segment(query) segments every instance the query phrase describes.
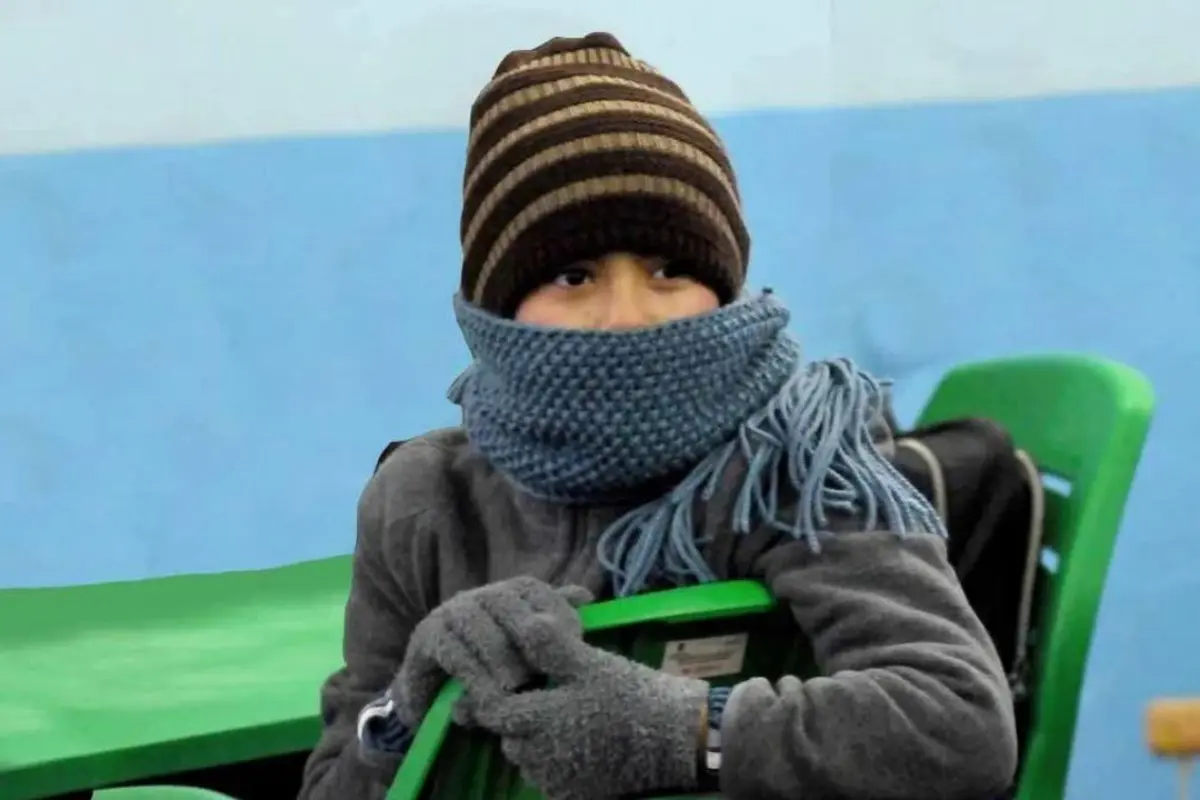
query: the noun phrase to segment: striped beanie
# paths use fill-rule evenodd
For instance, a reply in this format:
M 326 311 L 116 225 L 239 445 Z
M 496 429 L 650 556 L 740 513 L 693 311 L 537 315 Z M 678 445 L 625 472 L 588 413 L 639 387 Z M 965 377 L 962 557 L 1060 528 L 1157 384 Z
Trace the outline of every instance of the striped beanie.
M 577 39 L 554 38 L 535 49 L 507 54 L 472 106 L 465 173 L 461 233 L 463 256 L 461 292 L 473 305 L 510 317 L 525 296 L 569 265 L 617 251 L 665 258 L 713 289 L 724 304 L 735 298 L 744 284 L 750 245 L 732 165 L 718 135 L 676 84 L 630 55 L 612 34 L 596 33 Z

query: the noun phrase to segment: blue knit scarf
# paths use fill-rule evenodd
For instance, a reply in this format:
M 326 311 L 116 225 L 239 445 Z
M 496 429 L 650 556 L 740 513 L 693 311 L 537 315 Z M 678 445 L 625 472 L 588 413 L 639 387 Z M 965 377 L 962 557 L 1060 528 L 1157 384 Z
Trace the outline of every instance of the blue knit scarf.
M 769 292 L 696 316 L 631 331 L 576 330 L 531 326 L 493 315 L 455 297 L 455 313 L 475 362 L 451 386 L 449 398 L 461 407 L 469 440 L 494 466 L 532 495 L 564 504 L 605 504 L 631 500 L 658 482 L 670 482 L 661 495 L 632 509 L 602 534 L 599 556 L 612 575 L 616 596 L 632 595 L 655 583 L 683 584 L 717 579 L 702 557 L 693 515 L 696 500 L 709 501 L 736 455 L 745 462 L 729 523 L 740 534 L 767 524 L 819 550 L 818 533 L 827 529 L 828 511 L 856 515 L 866 530 L 945 533 L 935 511 L 878 450 L 872 436 L 886 399 L 880 383 L 844 359 L 801 364 L 799 346 L 786 330 L 790 314 Z

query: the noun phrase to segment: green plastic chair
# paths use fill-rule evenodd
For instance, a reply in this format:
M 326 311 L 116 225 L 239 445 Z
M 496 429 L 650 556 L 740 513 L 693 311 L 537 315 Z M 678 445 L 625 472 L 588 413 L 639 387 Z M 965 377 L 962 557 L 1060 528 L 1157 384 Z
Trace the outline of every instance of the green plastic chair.
M 1101 596 L 1126 501 L 1156 406 L 1150 383 L 1134 369 L 1105 359 L 1078 355 L 1047 355 L 996 360 L 961 366 L 945 376 L 920 418 L 921 425 L 967 417 L 987 417 L 1005 426 L 1018 446 L 1032 456 L 1044 474 L 1070 483 L 1069 495 L 1047 486 L 1044 544 L 1057 558 L 1057 570 L 1041 572 L 1033 621 L 1035 634 L 1041 639 L 1029 672 L 1033 690 L 1033 713 L 1016 800 L 1057 800 L 1064 795 L 1085 668 Z
M 194 787 L 172 786 L 140 786 L 105 789 L 97 791 L 92 794 L 92 800 L 236 800 L 226 795 L 213 791 Z
M 1153 393 L 1145 378 L 1130 368 L 1105 360 L 1079 356 L 1043 356 L 982 362 L 957 368 L 944 378 L 921 417 L 922 424 L 967 417 L 990 417 L 1010 431 L 1017 445 L 1032 455 L 1044 472 L 1072 482 L 1069 496 L 1047 490 L 1044 542 L 1060 558 L 1058 573 L 1042 575 L 1033 627 L 1045 640 L 1029 673 L 1034 685 L 1034 720 L 1019 785 L 1018 800 L 1051 800 L 1062 797 L 1070 754 L 1083 671 L 1114 540 L 1153 412 Z M 811 675 L 815 672 L 807 645 L 796 633 L 791 617 L 777 609 L 769 592 L 755 581 L 737 581 L 672 590 L 596 604 L 580 611 L 588 640 L 651 665 L 660 665 L 668 641 L 748 632 L 750 645 L 740 673 L 711 680 L 732 684 L 746 676 Z M 542 800 L 539 792 L 523 783 L 491 739 L 480 732 L 452 729 L 452 710 L 462 691 L 457 682 L 449 682 L 427 715 L 395 779 L 387 800 Z M 779 653 L 779 641 L 794 642 L 790 652 Z

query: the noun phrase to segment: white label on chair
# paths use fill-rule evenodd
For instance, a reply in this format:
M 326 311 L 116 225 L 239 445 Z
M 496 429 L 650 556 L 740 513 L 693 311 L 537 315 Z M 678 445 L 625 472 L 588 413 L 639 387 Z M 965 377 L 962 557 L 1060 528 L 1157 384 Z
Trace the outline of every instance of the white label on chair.
M 669 641 L 666 645 L 661 670 L 672 675 L 696 678 L 709 678 L 738 674 L 742 669 L 749 635 L 744 633 L 698 639 Z

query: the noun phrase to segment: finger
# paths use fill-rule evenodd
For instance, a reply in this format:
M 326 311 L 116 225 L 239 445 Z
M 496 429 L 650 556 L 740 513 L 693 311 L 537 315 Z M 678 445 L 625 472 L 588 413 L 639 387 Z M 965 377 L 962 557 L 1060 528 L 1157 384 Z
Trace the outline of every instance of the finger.
M 454 678 L 479 684 L 484 681 L 480 676 L 486 674 L 477 656 L 449 626 L 441 625 L 437 639 L 424 638 L 409 651 L 397 675 L 394 696 L 401 719 L 407 725 L 417 725 L 424 717 L 449 678 Z
M 455 705 L 453 712 L 453 721 L 458 725 L 469 728 L 480 727 L 478 720 L 478 709 L 487 707 L 512 695 L 501 690 L 493 684 L 478 684 L 469 688 L 464 685 L 464 691 Z
M 393 683 L 392 693 L 400 720 L 408 727 L 418 725 L 433 702 L 448 676 L 434 660 L 418 649 L 414 649 L 402 664 Z
M 542 673 L 527 663 L 520 650 L 518 641 L 523 635 L 522 625 L 535 617 L 548 620 L 560 628 L 562 635 L 573 638 L 582 638 L 582 627 L 576 611 L 556 591 L 546 590 L 538 593 L 536 597 L 529 598 L 511 593 L 497 594 L 481 599 L 481 603 L 491 616 L 497 628 L 501 630 L 509 643 L 508 653 L 510 658 L 518 662 L 524 671 L 525 680 L 514 689 L 524 685 L 531 677 Z
M 464 694 L 455 705 L 452 711 L 452 720 L 454 724 L 464 728 L 470 728 L 477 727 L 476 716 L 474 712 L 474 704 L 469 700 L 469 696 Z
M 524 740 L 509 736 L 501 738 L 501 752 L 505 759 L 510 763 L 520 767 L 523 762 Z M 529 783 L 533 783 L 526 774 L 522 770 L 522 777 Z
M 536 747 L 532 747 L 528 739 L 521 737 L 510 736 L 500 738 L 500 745 L 501 754 L 508 763 L 517 767 L 520 775 L 526 784 L 537 789 L 546 800 L 557 800 L 556 796 L 546 793 L 544 787 L 539 785 L 539 776 L 536 769 L 530 769 L 531 763 L 537 763 L 539 759 L 539 753 Z
M 526 618 L 512 621 L 510 633 L 514 644 L 524 661 L 532 671 L 545 675 L 553 681 L 564 681 L 580 673 L 584 666 L 590 649 L 577 634 L 564 630 L 562 625 L 549 615 L 535 614 Z
M 593 602 L 595 598 L 592 592 L 581 586 L 575 585 L 570 585 L 557 588 L 556 592 L 566 600 L 572 607 L 577 609 Z
M 490 585 L 500 592 L 512 593 L 527 597 L 531 597 L 541 594 L 547 594 L 553 592 L 553 587 L 541 579 L 526 575 L 521 575 Z
M 536 614 L 552 618 L 562 628 L 563 632 L 575 637 L 582 637 L 583 633 L 582 623 L 577 609 L 560 590 L 544 586 L 534 592 L 523 595 L 532 613 L 505 615 L 504 622 L 520 622 Z M 509 629 L 510 635 L 514 635 L 511 623 Z M 496 598 L 502 602 L 504 598 Z
M 414 638 L 411 644 L 407 650 L 398 673 L 407 676 L 414 676 L 441 671 L 440 667 L 423 645 L 423 642 L 434 640 L 418 640 Z
M 480 605 L 487 611 L 488 633 L 495 639 L 490 645 L 493 650 L 488 654 L 493 674 L 499 681 L 505 691 L 514 692 L 539 676 L 538 670 L 532 668 L 522 655 L 515 639 L 521 621 L 531 618 L 538 613 L 534 604 L 522 596 L 512 593 L 481 596 Z M 563 621 L 564 626 L 571 623 Z
M 498 595 L 481 595 L 473 614 L 457 616 L 450 624 L 451 630 L 473 653 L 479 668 L 469 679 L 464 674 L 463 681 L 473 685 L 481 681 L 491 686 L 479 686 L 475 691 L 493 691 L 493 687 L 501 691 L 514 691 L 528 681 L 532 673 L 512 642 L 509 631 L 498 618 L 502 614 L 529 615 L 529 604 L 512 595 L 503 595 L 516 601 L 508 604 L 498 601 Z
M 531 635 L 544 638 L 550 634 L 541 630 L 543 626 L 551 626 L 557 629 L 558 638 L 578 640 L 582 638 L 582 625 L 577 612 L 557 590 L 539 589 L 532 596 L 498 593 L 481 599 L 481 603 L 486 607 L 499 628 L 503 629 L 512 644 L 515 657 L 519 658 L 531 673 L 545 675 L 544 671 L 526 659 L 522 643 Z M 525 629 L 534 620 L 538 620 L 531 634 Z
M 573 585 L 554 587 L 540 580 L 524 576 L 507 583 L 513 593 L 525 598 L 539 611 L 558 611 L 563 601 L 574 609 L 594 601 L 593 593 L 581 586 Z
M 489 698 L 473 697 L 469 703 L 469 711 L 475 724 L 493 734 L 505 738 L 515 737 L 519 738 L 528 737 L 544 726 L 546 710 L 551 706 L 549 694 L 552 690 L 540 690 L 516 695 L 494 695 Z
M 573 621 L 577 620 L 576 606 L 571 602 L 572 595 L 578 598 L 578 592 L 588 592 L 581 587 L 567 587 L 555 588 L 540 581 L 517 583 L 515 591 L 503 594 L 508 596 L 515 595 L 525 599 L 536 612 L 548 613 Z

